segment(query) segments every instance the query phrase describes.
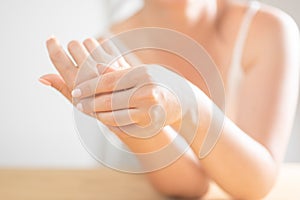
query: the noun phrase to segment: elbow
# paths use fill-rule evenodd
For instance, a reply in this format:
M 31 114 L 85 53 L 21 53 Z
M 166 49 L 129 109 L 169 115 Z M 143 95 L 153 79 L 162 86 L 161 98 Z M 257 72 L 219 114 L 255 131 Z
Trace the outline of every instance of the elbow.
M 266 197 L 269 194 L 273 187 L 276 181 L 277 175 L 273 175 L 275 176 L 259 176 L 253 179 L 246 184 L 241 184 L 240 188 L 234 192 L 231 192 L 231 196 L 235 199 L 252 199 L 250 200 L 257 199 L 262 199 Z
M 262 199 L 266 197 L 269 193 L 270 192 L 272 187 L 262 187 L 256 186 L 246 191 L 235 193 L 231 195 L 234 199 L 250 199 L 248 200 Z

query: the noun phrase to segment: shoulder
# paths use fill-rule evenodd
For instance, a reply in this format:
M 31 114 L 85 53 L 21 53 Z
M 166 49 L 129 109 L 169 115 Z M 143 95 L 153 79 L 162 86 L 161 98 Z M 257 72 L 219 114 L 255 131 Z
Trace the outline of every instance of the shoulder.
M 248 63 L 252 60 L 260 61 L 263 59 L 277 58 L 278 59 L 284 59 L 283 56 L 292 56 L 286 54 L 290 51 L 299 52 L 299 30 L 297 24 L 291 16 L 279 9 L 262 3 L 258 12 L 254 18 L 249 31 L 249 35 L 246 43 L 245 50 L 246 57 L 248 58 Z M 299 55 L 294 55 L 297 57 Z
M 273 39 L 279 39 L 284 36 L 288 34 L 288 35 L 292 35 L 296 37 L 298 37 L 299 33 L 298 27 L 296 23 L 292 17 L 283 11 L 277 8 L 263 4 L 262 4 L 260 9 L 258 12 L 253 24 L 254 32 L 256 32 L 262 36 L 263 37 Z

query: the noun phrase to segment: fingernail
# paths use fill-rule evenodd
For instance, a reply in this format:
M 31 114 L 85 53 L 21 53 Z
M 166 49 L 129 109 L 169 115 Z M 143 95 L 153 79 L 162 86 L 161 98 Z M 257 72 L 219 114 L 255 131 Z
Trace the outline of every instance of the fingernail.
M 47 41 L 52 40 L 50 39 L 55 39 L 55 36 L 54 35 L 50 35 L 52 36 L 48 37 Z
M 39 78 L 39 82 L 40 82 L 45 85 L 47 86 L 51 86 L 51 83 L 48 81 L 42 78 Z
M 79 111 L 83 111 L 83 107 L 81 103 L 78 103 L 76 106 L 76 107 Z
M 71 93 L 73 98 L 74 97 L 77 98 L 75 97 L 80 97 L 82 94 L 80 89 L 74 89 Z
M 57 48 L 57 46 L 60 46 L 60 44 L 58 40 L 57 40 L 55 36 L 53 36 L 49 37 L 46 41 L 47 47 L 51 49 L 51 50 Z

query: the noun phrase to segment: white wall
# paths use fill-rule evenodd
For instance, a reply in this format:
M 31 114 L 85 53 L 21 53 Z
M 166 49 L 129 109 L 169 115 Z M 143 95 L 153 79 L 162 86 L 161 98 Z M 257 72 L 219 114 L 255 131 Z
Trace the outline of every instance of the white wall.
M 0 89 L 1 93 L 0 106 L 0 166 L 33 166 L 40 167 L 44 166 L 55 167 L 80 167 L 94 165 L 96 163 L 83 148 L 80 143 L 74 128 L 72 109 L 66 100 L 53 90 L 42 85 L 37 80 L 42 74 L 55 72 L 46 54 L 45 41 L 52 34 L 56 35 L 64 45 L 72 38 L 81 40 L 87 37 L 99 33 L 105 24 L 105 12 L 104 1 L 98 0 L 51 0 L 47 1 L 41 0 L 2 0 L 0 7 L 0 55 L 1 59 L 0 72 Z
M 2 0 L 0 8 L 0 58 L 1 63 L 0 68 L 1 77 L 0 84 L 1 97 L 0 102 L 0 167 L 18 166 L 53 167 L 85 167 L 98 165 L 83 148 L 78 139 L 74 126 L 72 108 L 64 98 L 58 95 L 55 91 L 40 84 L 37 80 L 40 75 L 50 72 L 55 72 L 46 54 L 45 41 L 50 35 L 55 34 L 65 46 L 70 39 L 81 39 L 99 33 L 105 25 L 106 19 L 105 15 L 106 9 L 105 0 L 53 0 L 49 1 L 35 0 Z M 299 125 L 295 127 L 292 141 L 289 149 L 288 160 L 299 160 L 300 150 Z M 300 25 L 300 17 L 298 12 L 299 4 L 296 0 L 276 1 L 267 1 L 281 6 L 297 18 Z M 298 113 L 298 123 L 300 118 Z

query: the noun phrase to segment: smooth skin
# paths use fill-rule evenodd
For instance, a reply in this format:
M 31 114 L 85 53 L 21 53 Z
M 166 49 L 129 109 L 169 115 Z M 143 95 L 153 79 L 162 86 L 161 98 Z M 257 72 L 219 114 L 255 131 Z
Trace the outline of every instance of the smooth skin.
M 299 74 L 299 34 L 297 26 L 291 18 L 282 12 L 272 7 L 262 6 L 252 23 L 246 42 L 241 63 L 245 74 L 238 92 L 238 102 L 235 108 L 236 115 L 229 116 L 220 111 L 219 115 L 225 115 L 225 120 L 220 138 L 208 156 L 200 160 L 197 156 L 204 138 L 211 123 L 213 103 L 210 99 L 201 81 L 191 73 L 172 56 L 164 56 L 156 52 L 137 53 L 138 57 L 145 63 L 158 63 L 173 67 L 182 74 L 188 80 L 198 87 L 198 108 L 201 120 L 195 140 L 191 145 L 191 150 L 187 152 L 179 159 L 171 165 L 163 169 L 147 174 L 148 178 L 156 189 L 166 195 L 186 197 L 199 197 L 204 195 L 208 188 L 208 180 L 212 179 L 234 198 L 251 199 L 261 198 L 269 192 L 275 182 L 291 130 L 297 103 Z M 228 70 L 232 51 L 240 24 L 247 9 L 247 5 L 235 1 L 219 0 L 172 1 L 168 0 L 146 0 L 144 9 L 128 20 L 112 27 L 112 31 L 116 33 L 135 28 L 147 26 L 154 26 L 174 29 L 190 36 L 202 45 L 210 54 L 218 66 L 226 87 Z M 77 98 L 94 95 L 86 90 L 81 84 L 87 84 L 99 75 L 106 77 L 110 84 L 100 84 L 95 93 L 105 98 L 97 99 L 96 108 L 88 107 L 87 102 L 82 102 L 80 107 L 76 101 L 76 106 L 83 110 L 93 111 L 93 116 L 102 121 L 126 143 L 133 152 L 150 152 L 170 143 L 169 133 L 171 129 L 163 128 L 156 136 L 146 139 L 138 139 L 124 134 L 120 128 L 109 115 L 114 108 L 108 106 L 107 99 L 112 99 L 109 95 L 117 79 L 121 74 L 130 72 L 130 67 L 125 69 L 111 68 L 106 70 L 100 69 L 98 74 L 89 73 L 79 84 L 75 84 L 75 78 L 78 71 L 77 66 L 81 66 L 88 56 L 99 44 L 90 38 L 82 43 L 73 41 L 68 46 L 71 55 L 76 63 L 74 64 L 64 51 L 55 38 L 50 38 L 47 42 L 47 46 L 50 57 L 60 75 L 46 75 L 40 78 L 45 83 L 55 88 L 71 101 L 72 93 Z M 176 100 L 162 88 L 153 88 L 150 83 L 150 87 L 142 87 L 143 91 L 136 95 L 137 100 L 131 103 L 134 108 L 138 107 L 134 119 L 136 123 L 145 123 L 140 119 L 147 114 L 146 109 L 158 103 L 171 112 L 168 116 L 166 121 L 176 129 L 176 118 L 171 120 L 171 116 L 178 116 L 177 109 L 168 109 L 166 101 L 176 107 Z M 149 71 L 141 66 L 140 72 L 142 77 L 149 77 Z M 138 105 L 138 98 L 142 96 L 149 101 L 143 105 Z M 119 104 L 119 108 L 133 109 L 127 105 Z M 79 86 L 81 93 L 74 89 L 74 85 Z M 117 89 L 128 89 L 130 81 L 128 85 Z

